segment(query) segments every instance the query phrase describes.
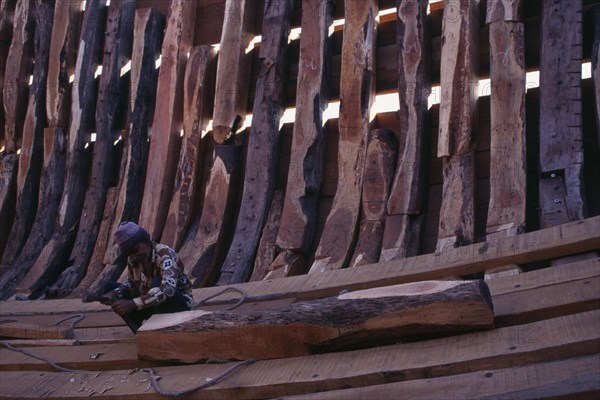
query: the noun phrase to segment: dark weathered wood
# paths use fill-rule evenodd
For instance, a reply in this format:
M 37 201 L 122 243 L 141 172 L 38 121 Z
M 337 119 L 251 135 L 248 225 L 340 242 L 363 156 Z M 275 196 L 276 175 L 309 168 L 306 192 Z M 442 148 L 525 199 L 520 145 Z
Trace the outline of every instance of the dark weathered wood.
M 202 137 L 205 133 L 210 117 L 210 105 L 214 91 L 214 81 L 216 62 L 216 53 L 211 45 L 192 48 L 186 67 L 183 93 L 184 97 L 183 106 L 183 140 L 172 197 L 164 230 L 161 238 L 161 242 L 175 249 L 179 248 L 192 219 L 194 206 L 201 178 L 204 152 L 204 141 Z
M 517 22 L 523 22 L 522 11 L 522 0 L 488 0 L 487 4 L 486 23 L 489 24 L 502 21 Z
M 12 39 L 14 14 L 16 6 L 16 0 L 1 0 L 0 3 L 0 91 L 3 92 L 5 68 Z M 3 96 L 0 96 L 0 148 L 5 147 L 5 121 L 4 100 Z
M 424 144 L 429 130 L 426 122 L 428 98 L 432 86 L 429 81 L 430 59 L 430 43 L 426 1 L 402 0 L 396 3 L 398 9 L 397 26 L 397 46 L 399 113 L 400 128 L 398 135 L 403 144 L 399 153 L 392 187 L 387 204 L 387 215 L 380 257 L 380 262 L 417 255 L 419 248 L 419 234 L 410 234 L 414 232 L 420 232 L 421 227 L 426 181 L 426 168 Z
M 198 310 L 175 314 L 154 316 L 137 332 L 138 356 L 143 359 L 186 362 L 196 362 L 210 358 L 243 359 L 254 358 L 263 359 L 292 357 L 355 347 L 395 342 L 405 337 L 437 332 L 456 332 L 490 328 L 493 323 L 492 305 L 488 287 L 483 281 L 427 281 L 351 292 L 328 298 L 292 304 L 280 309 L 253 312 L 250 316 L 227 312 L 213 312 Z
M 2 256 L 2 265 L 11 265 L 20 252 L 27 239 L 36 215 L 43 157 L 44 128 L 46 124 L 45 105 L 47 71 L 51 31 L 54 9 L 54 4 L 49 1 L 36 1 L 34 49 L 35 57 L 33 80 L 29 90 L 29 99 L 22 134 L 22 144 L 17 175 L 15 215 L 12 228 Z
M 154 112 L 158 74 L 154 61 L 160 56 L 165 21 L 165 17 L 154 8 L 138 9 L 135 16 L 133 48 L 132 52 L 128 109 L 128 113 L 119 178 L 117 200 L 110 231 L 114 232 L 121 221 L 138 221 L 144 187 L 149 148 L 148 139 L 148 134 Z M 117 255 L 114 239 L 111 235 L 104 260 L 105 264 L 112 264 Z
M 253 36 L 250 31 L 252 8 L 256 6 L 250 0 L 226 0 L 217 69 L 212 135 L 216 143 L 223 144 L 230 133 L 230 129 L 237 114 L 243 118 L 246 114 L 250 74 L 251 56 L 247 51 Z
M 296 96 L 296 108 L 285 197 L 277 241 L 277 245 L 283 250 L 308 255 L 316 232 L 317 207 L 323 173 L 323 161 L 326 138 L 326 131 L 321 117 L 328 101 L 329 28 L 332 22 L 333 5 L 330 0 L 317 0 L 302 3 L 302 20 Z
M 38 324 L 17 322 L 11 322 L 0 324 L 0 337 L 27 339 L 71 339 L 73 334 L 71 327 L 59 326 L 46 326 Z
M 478 61 L 477 57 L 479 24 L 478 0 L 462 0 L 449 7 L 445 7 L 442 29 L 441 93 L 439 119 L 439 130 L 437 156 L 443 158 L 443 175 L 444 179 L 437 248 L 442 249 L 448 246 L 460 246 L 474 242 L 475 237 L 474 210 L 474 156 L 475 122 L 477 118 L 477 101 Z
M 159 73 L 155 110 L 152 126 L 152 134 L 150 139 L 149 160 L 144 188 L 139 221 L 141 226 L 145 228 L 153 239 L 159 239 L 163 231 L 167 216 L 176 174 L 176 170 L 181 143 L 180 133 L 183 120 L 183 88 L 186 62 L 188 54 L 192 47 L 196 10 L 196 2 L 189 0 L 173 0 L 171 4 L 167 21 L 161 53 L 161 65 Z
M 30 271 L 43 248 L 50 239 L 54 231 L 54 225 L 58 212 L 64 185 L 64 179 L 66 172 L 66 155 L 67 137 L 65 128 L 45 128 L 44 133 L 44 143 L 43 166 L 40 184 L 36 217 L 26 242 L 19 256 L 13 263 L 14 268 L 0 278 L 0 299 L 5 299 L 11 295 L 24 278 Z M 40 270 L 31 276 L 35 278 Z
M 581 82 L 582 36 L 582 1 L 564 2 L 545 0 L 542 3 L 542 40 L 540 66 L 540 168 L 541 176 L 539 190 L 541 227 L 547 227 L 584 218 L 585 212 L 582 177 L 583 173 L 583 148 L 581 118 Z
M 128 91 L 128 81 L 121 73 L 121 69 L 131 57 L 136 0 L 112 0 L 108 9 L 104 43 L 104 50 L 101 75 L 98 88 L 98 99 L 96 109 L 96 136 L 91 173 L 83 205 L 82 216 L 79 222 L 77 234 L 69 260 L 70 266 L 62 272 L 55 284 L 47 291 L 47 298 L 66 295 L 79 284 L 85 275 L 94 247 L 100 226 L 108 188 L 114 180 L 112 171 L 116 152 L 114 143 L 121 135 L 120 105 L 126 102 Z
M 271 264 L 275 259 L 279 252 L 276 243 L 277 234 L 280 228 L 280 224 L 284 200 L 284 195 L 282 190 L 275 190 L 271 203 L 269 213 L 262 232 L 260 241 L 258 246 L 253 269 L 250 281 L 260 280 L 266 277 L 270 271 Z
M 592 66 L 592 79 L 594 84 L 595 104 L 595 111 L 598 140 L 600 144 L 600 66 L 599 68 L 600 60 L 600 4 L 593 7 L 591 12 L 594 23 L 594 36 L 591 60 Z
M 16 199 L 16 179 L 18 168 L 18 156 L 14 153 L 8 153 L 5 151 L 0 154 L 0 182 L 1 186 L 0 193 L 0 217 L 3 222 L 0 227 L 0 254 L 2 253 L 7 243 L 14 217 L 14 211 Z
M 68 265 L 68 257 L 76 235 L 85 196 L 91 160 L 91 150 L 88 146 L 90 135 L 94 130 L 94 118 L 96 105 L 97 85 L 93 76 L 101 59 L 106 6 L 104 0 L 91 0 L 86 3 L 80 37 L 77 64 L 73 86 L 70 124 L 68 133 L 66 174 L 63 193 L 53 236 L 43 249 L 34 266 L 24 280 L 35 295 L 40 295 L 55 281 L 58 276 Z
M 374 97 L 376 25 L 377 2 L 356 0 L 345 3 L 345 22 L 342 49 L 342 57 L 340 91 L 339 142 L 338 149 L 338 184 L 332 208 L 327 218 L 322 236 L 315 255 L 315 262 L 309 271 L 312 273 L 329 269 L 337 269 L 345 267 L 350 260 L 354 243 L 357 235 L 363 172 L 367 147 L 368 134 L 370 130 L 370 107 Z
M 386 219 L 386 207 L 397 159 L 398 149 L 398 143 L 395 134 L 391 129 L 376 129 L 371 133 L 365 161 L 361 205 L 361 218 L 359 235 L 350 266 L 357 266 L 379 262 Z
M 280 119 L 283 112 L 283 91 L 288 39 L 293 8 L 294 0 L 274 0 L 265 3 L 262 32 L 263 40 L 261 44 L 259 57 L 262 63 L 257 83 L 253 109 L 253 116 L 248 143 L 242 200 L 233 240 L 221 269 L 218 284 L 223 285 L 247 281 L 251 275 L 255 256 L 261 233 L 267 217 L 277 177 Z

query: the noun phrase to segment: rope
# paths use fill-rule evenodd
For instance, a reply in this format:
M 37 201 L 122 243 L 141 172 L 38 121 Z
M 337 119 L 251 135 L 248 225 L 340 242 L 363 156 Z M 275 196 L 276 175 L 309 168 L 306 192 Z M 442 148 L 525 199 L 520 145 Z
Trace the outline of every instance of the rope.
M 196 306 L 204 305 L 209 300 L 228 292 L 236 292 L 240 294 L 241 298 L 233 305 L 224 310 L 228 311 L 232 310 L 238 307 L 242 304 L 247 300 L 247 295 L 243 290 L 232 287 L 228 287 L 230 288 L 226 288 L 215 294 L 207 297 L 200 301 Z
M 77 318 L 76 320 L 72 322 L 70 327 L 71 331 L 73 331 L 75 327 L 76 324 L 85 318 L 85 315 L 81 314 L 73 314 L 75 315 L 71 315 L 64 318 L 55 323 L 55 326 L 57 326 L 61 323 L 70 319 Z

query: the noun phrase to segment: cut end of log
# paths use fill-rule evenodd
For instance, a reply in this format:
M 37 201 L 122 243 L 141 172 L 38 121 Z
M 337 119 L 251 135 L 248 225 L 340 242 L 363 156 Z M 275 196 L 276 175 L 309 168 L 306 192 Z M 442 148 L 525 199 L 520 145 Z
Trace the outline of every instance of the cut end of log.
M 208 314 L 213 314 L 209 311 L 199 310 L 192 310 L 190 311 L 186 311 L 169 314 L 157 315 L 154 316 L 144 323 L 143 326 L 137 331 L 148 331 L 165 328 L 181 324 L 190 321 Z

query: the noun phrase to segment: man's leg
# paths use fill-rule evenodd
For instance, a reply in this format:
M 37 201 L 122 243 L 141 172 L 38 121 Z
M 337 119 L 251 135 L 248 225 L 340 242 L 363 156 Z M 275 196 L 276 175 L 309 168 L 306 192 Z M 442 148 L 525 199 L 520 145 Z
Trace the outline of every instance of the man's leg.
M 152 314 L 151 310 L 137 310 L 132 312 L 121 317 L 133 333 L 136 333 L 139 328 L 144 320 L 149 318 Z M 104 286 L 104 294 L 105 294 L 114 290 L 120 286 L 119 282 L 109 281 Z M 131 296 L 124 296 L 124 299 L 131 299 Z

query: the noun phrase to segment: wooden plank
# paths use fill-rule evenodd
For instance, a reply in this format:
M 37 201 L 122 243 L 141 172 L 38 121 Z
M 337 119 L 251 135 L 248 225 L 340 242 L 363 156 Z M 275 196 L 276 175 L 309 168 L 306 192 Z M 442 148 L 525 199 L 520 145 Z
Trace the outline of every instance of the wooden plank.
M 250 281 L 262 280 L 272 272 L 271 266 L 278 255 L 278 249 L 276 243 L 276 239 L 278 234 L 284 204 L 284 191 L 275 189 L 266 222 L 261 234 L 261 238 L 258 246 Z M 284 270 L 280 271 L 282 277 L 286 275 Z M 286 266 L 278 266 L 281 268 Z
M 441 83 L 442 92 L 440 102 L 437 156 L 443 159 L 443 190 L 437 246 L 440 250 L 450 246 L 463 246 L 471 243 L 475 240 L 474 207 L 474 123 L 477 119 L 477 96 L 478 68 L 477 56 L 479 25 L 478 0 L 461 0 L 452 7 L 445 7 L 442 28 Z
M 137 332 L 138 357 L 151 360 L 193 363 L 212 358 L 220 358 L 241 360 L 250 358 L 265 359 L 291 357 L 394 342 L 406 337 L 413 337 L 442 332 L 461 332 L 491 328 L 494 318 L 488 288 L 483 281 L 429 281 L 379 288 L 347 293 L 334 297 L 293 304 L 284 308 L 254 313 L 249 317 L 230 312 L 211 312 L 196 310 L 182 313 L 154 315 Z M 163 349 L 156 343 L 169 343 Z
M 592 67 L 592 78 L 594 86 L 595 100 L 595 106 L 596 126 L 600 128 L 600 69 L 598 66 L 600 62 L 600 4 L 593 7 L 591 12 L 594 23 L 594 35 L 591 59 Z M 597 136 L 600 144 L 600 129 L 597 129 Z
M 503 21 L 518 22 L 522 22 L 523 20 L 522 0 L 489 0 L 487 3 L 486 24 L 490 24 Z
M 16 179 L 18 168 L 18 156 L 14 153 L 10 153 L 3 151 L 0 155 L 0 181 L 1 185 L 0 192 L 0 217 L 4 223 L 0 227 L 0 253 L 3 252 L 8 240 L 14 216 L 14 210 L 16 199 Z
M 187 56 L 192 46 L 196 11 L 195 2 L 188 0 L 173 0 L 171 4 L 163 41 L 157 91 L 161 95 L 156 97 L 155 112 L 153 118 L 149 152 L 147 169 L 141 206 L 139 222 L 148 232 L 153 240 L 160 239 L 166 221 L 176 173 L 177 162 L 181 144 L 180 133 L 183 120 L 183 86 Z
M 389 129 L 378 129 L 371 132 L 365 160 L 365 167 L 361 200 L 361 220 L 357 243 L 351 261 L 349 265 L 353 267 L 378 262 L 380 257 L 386 217 L 386 206 L 395 170 L 398 151 L 398 142 L 394 132 Z
M 0 91 L 3 91 L 6 63 L 12 39 L 13 29 L 14 14 L 16 6 L 16 0 L 2 0 L 0 3 L 0 60 L 2 60 L 0 63 Z M 0 118 L 0 148 L 5 147 L 5 126 L 4 103 L 3 96 L 0 96 Z
M 387 204 L 387 215 L 380 257 L 380 261 L 386 261 L 418 255 L 421 229 L 425 188 L 425 176 L 424 151 L 425 139 L 428 135 L 426 122 L 428 98 L 431 88 L 429 73 L 430 65 L 430 48 L 429 31 L 426 2 L 411 0 L 397 1 L 397 59 L 399 106 L 398 118 L 400 122 L 399 138 L 402 142 L 401 151 L 399 152 L 391 190 Z
M 370 125 L 370 108 L 374 95 L 376 24 L 377 5 L 375 1 L 362 1 L 358 0 L 345 3 L 345 21 L 342 48 L 342 59 L 340 89 L 340 104 L 338 162 L 338 184 L 332 207 L 327 219 L 315 256 L 315 262 L 309 272 L 314 273 L 326 270 L 343 268 L 349 263 L 357 234 L 363 173 Z
M 594 398 L 600 390 L 600 383 L 597 378 L 599 366 L 598 357 L 594 355 L 584 357 L 534 364 L 513 368 L 496 369 L 485 372 L 481 371 L 423 380 L 412 380 L 401 382 L 307 394 L 298 396 L 284 397 L 290 400 L 301 398 L 307 400 L 315 399 L 324 400 L 334 400 L 338 399 L 357 400 L 368 398 L 377 399 L 394 398 L 398 393 L 407 398 L 428 400 L 432 399 L 453 398 L 483 399 L 506 398 L 522 400 L 536 398 L 562 397 L 567 398 Z
M 275 272 L 277 265 L 285 270 L 296 269 L 290 264 L 285 263 L 284 259 L 305 260 L 310 252 L 316 232 L 317 209 L 319 194 L 324 172 L 324 156 L 326 140 L 326 130 L 322 120 L 324 110 L 327 104 L 329 78 L 328 74 L 330 41 L 328 32 L 332 22 L 333 4 L 328 0 L 320 0 L 302 3 L 301 31 L 296 96 L 296 108 L 286 190 L 280 226 L 277 236 L 277 244 L 284 253 L 271 270 Z
M 539 186 L 540 212 L 540 222 L 542 227 L 551 226 L 585 217 L 582 177 L 583 156 L 581 120 L 581 81 L 582 37 L 582 2 L 554 2 L 544 0 L 542 6 L 540 94 L 540 167 L 541 177 Z
M 202 175 L 202 170 L 205 142 L 201 138 L 205 134 L 210 117 L 210 104 L 214 100 L 210 97 L 214 94 L 214 81 L 216 62 L 216 53 L 212 46 L 199 46 L 192 49 L 186 66 L 183 93 L 184 98 L 183 105 L 183 142 L 176 175 L 173 193 L 164 230 L 160 242 L 175 249 L 179 248 L 192 219 L 194 206 Z
M 96 110 L 96 139 L 89 182 L 85 195 L 82 213 L 74 243 L 69 258 L 69 267 L 64 269 L 56 281 L 46 292 L 47 297 L 62 297 L 68 294 L 78 285 L 85 275 L 94 249 L 101 223 L 109 186 L 113 180 L 113 166 L 116 156 L 114 142 L 120 138 L 121 130 L 119 122 L 119 106 L 124 103 L 128 92 L 128 82 L 120 71 L 131 58 L 136 0 L 113 0 L 108 8 L 105 32 L 102 72 L 98 86 L 98 98 Z
M 600 339 L 597 327 L 599 312 L 595 311 L 528 324 L 420 342 L 404 343 L 370 349 L 314 355 L 294 358 L 258 361 L 235 372 L 234 376 L 190 396 L 207 399 L 231 398 L 243 391 L 246 397 L 267 398 L 304 394 L 351 387 L 355 388 L 394 382 L 430 379 L 439 377 L 508 368 L 512 369 L 526 365 L 589 355 L 597 360 L 596 354 Z M 81 377 L 73 373 L 4 372 L 0 387 L 5 398 L 39 398 L 39 388 L 44 388 L 44 395 L 50 398 L 80 398 Z M 98 391 L 111 381 L 111 395 L 123 398 L 160 398 L 148 392 L 148 374 L 127 375 L 127 370 L 110 380 L 115 371 L 85 376 L 86 387 Z M 215 377 L 234 364 L 196 364 L 183 367 L 159 367 L 155 369 L 161 380 L 162 387 L 168 390 L 180 390 L 205 382 L 207 377 Z M 18 379 L 19 384 L 11 384 Z M 75 379 L 75 386 L 70 380 Z
M 70 327 L 60 326 L 47 326 L 36 324 L 28 324 L 19 322 L 0 323 L 0 337 L 26 339 L 72 339 L 73 335 L 73 331 Z

